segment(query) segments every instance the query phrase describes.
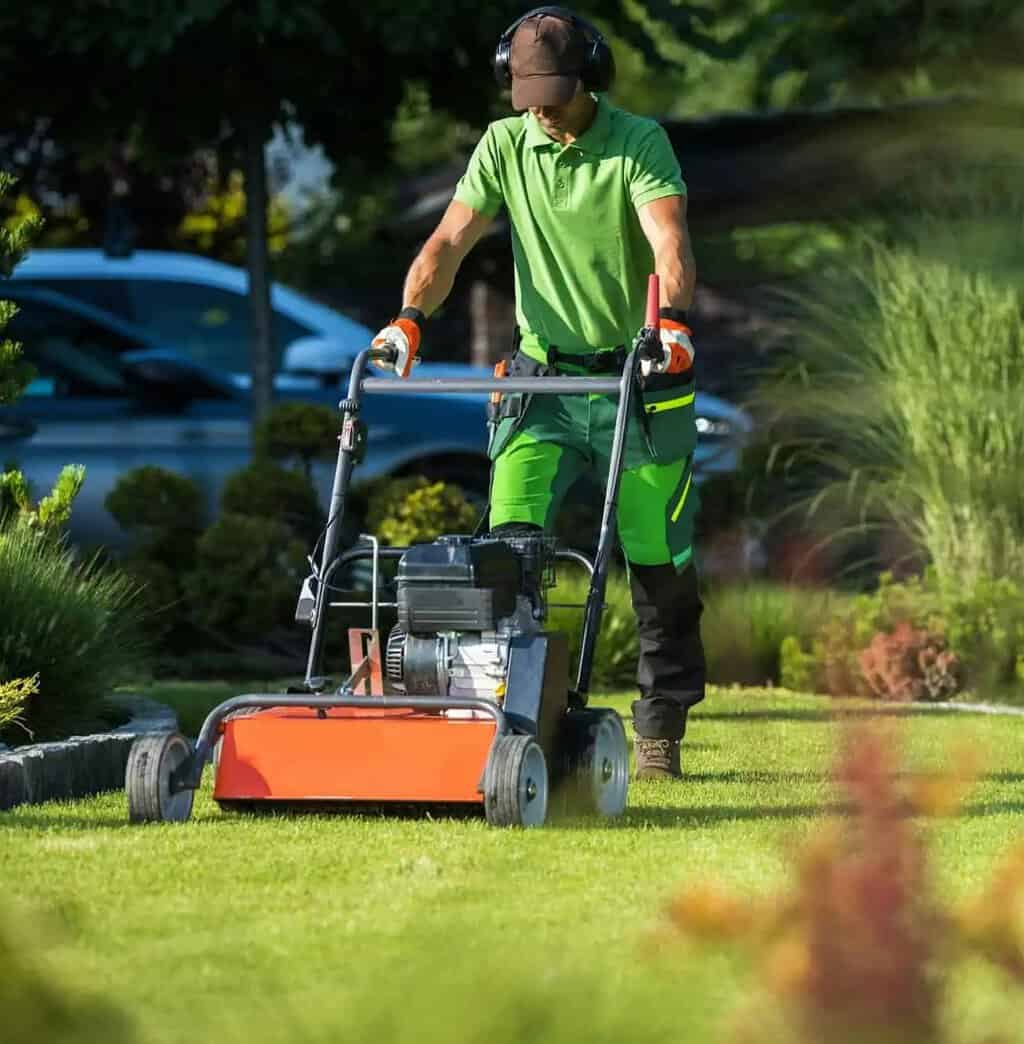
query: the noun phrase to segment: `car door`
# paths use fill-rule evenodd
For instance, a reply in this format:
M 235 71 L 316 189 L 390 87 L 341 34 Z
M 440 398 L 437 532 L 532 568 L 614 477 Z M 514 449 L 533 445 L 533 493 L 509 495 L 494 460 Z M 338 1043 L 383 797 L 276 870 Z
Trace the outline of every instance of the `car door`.
M 193 477 L 204 491 L 210 515 L 226 475 L 245 464 L 249 457 L 248 405 L 245 400 L 167 395 L 166 390 L 146 386 L 123 364 L 123 353 L 149 347 L 73 312 L 25 299 L 11 326 L 11 335 L 22 342 L 26 357 L 37 373 L 19 401 L 0 409 L 0 463 L 22 468 L 37 498 L 49 492 L 65 464 L 85 465 L 86 480 L 72 513 L 70 536 L 79 545 L 125 547 L 127 540 L 105 508 L 104 499 L 122 475 L 133 468 L 152 464 Z

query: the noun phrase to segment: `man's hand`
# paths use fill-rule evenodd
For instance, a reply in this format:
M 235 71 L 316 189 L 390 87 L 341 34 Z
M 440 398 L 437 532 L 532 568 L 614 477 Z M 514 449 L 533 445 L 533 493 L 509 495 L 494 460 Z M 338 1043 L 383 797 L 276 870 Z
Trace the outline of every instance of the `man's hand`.
M 645 377 L 655 374 L 683 374 L 692 368 L 695 353 L 691 338 L 692 332 L 687 325 L 675 318 L 666 317 L 664 313 L 671 309 L 662 309 L 660 320 L 660 335 L 662 356 L 653 360 L 641 359 L 641 373 Z
M 403 378 L 408 378 L 415 361 L 421 338 L 422 313 L 418 309 L 406 308 L 392 322 L 381 330 L 372 341 L 372 347 L 377 348 L 385 347 L 394 350 L 394 360 L 374 360 L 375 365 L 384 370 L 393 371 Z

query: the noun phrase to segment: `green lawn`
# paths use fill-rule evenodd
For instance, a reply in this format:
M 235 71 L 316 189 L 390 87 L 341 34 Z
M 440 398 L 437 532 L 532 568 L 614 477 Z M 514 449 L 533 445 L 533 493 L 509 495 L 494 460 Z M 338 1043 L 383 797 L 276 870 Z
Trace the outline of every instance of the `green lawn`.
M 532 832 L 495 831 L 479 821 L 327 817 L 253 818 L 221 813 L 204 790 L 189 825 L 128 827 L 122 794 L 0 813 L 0 871 L 6 902 L 26 938 L 41 939 L 36 957 L 55 982 L 100 993 L 132 1020 L 134 1041 L 285 1041 L 629 1042 L 710 1041 L 744 991 L 745 976 L 727 957 L 689 951 L 655 954 L 650 942 L 667 899 L 688 881 L 703 876 L 749 893 L 763 893 L 784 882 L 792 845 L 811 830 L 833 797 L 826 773 L 835 734 L 828 701 L 789 693 L 714 691 L 691 722 L 683 783 L 632 785 L 629 813 L 617 823 L 566 821 Z M 985 776 L 960 817 L 929 826 L 937 886 L 950 898 L 972 893 L 1000 853 L 1020 836 L 1024 801 L 1024 720 L 924 711 L 903 716 L 914 770 L 941 769 L 953 744 L 967 739 L 985 754 Z M 969 965 L 956 980 L 950 1017 L 970 1020 L 969 1037 L 1024 1041 L 1016 1001 L 996 974 Z M 195 714 L 203 698 L 197 688 L 185 688 Z M 628 698 L 611 701 L 625 713 Z

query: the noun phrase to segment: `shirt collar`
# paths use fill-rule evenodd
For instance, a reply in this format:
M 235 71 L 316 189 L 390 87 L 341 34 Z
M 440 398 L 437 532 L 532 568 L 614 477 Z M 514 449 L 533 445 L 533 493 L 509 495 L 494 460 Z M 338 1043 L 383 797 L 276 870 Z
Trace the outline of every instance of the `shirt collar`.
M 597 96 L 597 109 L 592 125 L 571 145 L 566 147 L 575 147 L 585 152 L 602 155 L 605 151 L 611 127 L 611 113 L 609 104 L 603 97 Z M 523 115 L 527 122 L 527 145 L 532 148 L 549 147 L 563 148 L 560 144 L 546 134 L 532 114 L 528 111 Z

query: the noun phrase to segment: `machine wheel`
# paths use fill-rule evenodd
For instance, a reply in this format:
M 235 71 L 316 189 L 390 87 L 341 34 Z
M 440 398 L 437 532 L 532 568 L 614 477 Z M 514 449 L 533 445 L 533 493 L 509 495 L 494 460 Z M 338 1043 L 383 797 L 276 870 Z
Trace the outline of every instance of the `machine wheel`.
M 585 708 L 568 713 L 566 722 L 567 740 L 567 783 L 577 803 L 587 812 L 606 817 L 620 816 L 627 804 L 629 769 L 628 744 L 620 716 L 610 709 Z
M 548 800 L 548 773 L 543 751 L 531 736 L 506 734 L 498 737 L 491 752 L 486 771 L 485 810 L 487 821 L 493 826 L 514 826 L 533 827 L 543 825 L 546 819 Z
M 184 822 L 190 817 L 193 804 L 194 790 L 188 789 L 172 793 L 170 789 L 170 775 L 193 753 L 189 743 L 180 733 L 164 733 L 144 736 L 134 742 L 128 758 L 125 783 L 128 800 L 130 822 Z

